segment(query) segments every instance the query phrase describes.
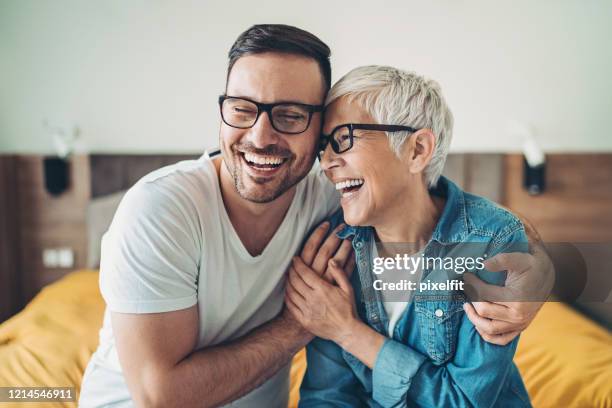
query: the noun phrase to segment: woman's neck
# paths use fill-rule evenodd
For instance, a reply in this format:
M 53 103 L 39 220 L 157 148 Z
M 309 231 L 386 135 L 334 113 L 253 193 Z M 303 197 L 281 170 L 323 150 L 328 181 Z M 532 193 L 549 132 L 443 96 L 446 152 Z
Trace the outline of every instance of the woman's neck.
M 442 212 L 444 205 L 444 200 L 430 195 L 424 184 L 418 188 L 409 190 L 395 201 L 397 205 L 385 214 L 384 218 L 374 225 L 377 237 L 381 242 L 392 243 L 410 243 L 415 245 L 417 249 L 422 248 L 429 240 Z

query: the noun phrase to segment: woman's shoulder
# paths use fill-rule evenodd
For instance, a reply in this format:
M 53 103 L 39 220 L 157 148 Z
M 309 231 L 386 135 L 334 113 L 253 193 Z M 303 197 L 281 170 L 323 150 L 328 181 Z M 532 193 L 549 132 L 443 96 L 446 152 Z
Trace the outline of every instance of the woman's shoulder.
M 464 192 L 465 207 L 466 213 L 466 222 L 470 232 L 481 233 L 499 239 L 516 234 L 524 234 L 524 227 L 521 221 L 517 216 L 507 209 L 492 201 L 483 197 Z

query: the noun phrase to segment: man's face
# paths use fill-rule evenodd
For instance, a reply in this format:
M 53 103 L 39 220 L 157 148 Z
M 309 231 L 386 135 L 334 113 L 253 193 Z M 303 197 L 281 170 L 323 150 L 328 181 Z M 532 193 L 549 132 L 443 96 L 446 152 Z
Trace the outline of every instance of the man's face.
M 233 179 L 237 191 L 243 199 L 260 203 L 269 202 L 280 196 L 303 178 L 311 168 L 315 158 L 321 127 L 321 112 L 315 112 L 307 130 L 299 134 L 283 134 L 274 129 L 267 114 L 263 111 L 253 127 L 246 129 L 238 129 L 221 122 L 220 135 L 220 143 L 225 164 Z M 322 105 L 325 91 L 324 81 L 318 65 L 314 59 L 289 54 L 275 53 L 265 53 L 241 57 L 235 62 L 228 79 L 226 94 L 230 96 L 247 98 L 260 103 L 294 102 L 312 105 Z

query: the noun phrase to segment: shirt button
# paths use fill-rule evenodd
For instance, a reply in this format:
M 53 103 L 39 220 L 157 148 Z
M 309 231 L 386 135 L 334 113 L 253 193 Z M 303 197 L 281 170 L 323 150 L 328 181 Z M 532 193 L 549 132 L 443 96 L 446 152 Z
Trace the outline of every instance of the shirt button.
M 436 309 L 435 311 L 435 315 L 438 317 L 442 317 L 444 314 L 443 310 L 441 309 Z
M 362 246 L 362 242 L 358 242 L 354 245 L 358 248 L 361 248 Z

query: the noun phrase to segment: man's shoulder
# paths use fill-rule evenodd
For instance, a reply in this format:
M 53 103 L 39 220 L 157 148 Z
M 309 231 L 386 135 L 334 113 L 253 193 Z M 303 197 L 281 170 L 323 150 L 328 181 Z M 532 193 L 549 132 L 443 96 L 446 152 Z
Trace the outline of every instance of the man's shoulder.
M 203 208 L 209 205 L 210 201 L 215 199 L 215 183 L 217 182 L 216 173 L 208 158 L 203 156 L 199 159 L 183 161 L 154 170 L 143 177 L 128 190 L 122 200 L 118 211 L 133 215 L 149 214 L 156 217 L 169 212 L 191 217 L 202 212 Z
M 212 166 L 208 157 L 205 155 L 198 159 L 182 161 L 156 169 L 141 178 L 134 186 L 153 184 L 172 189 L 179 189 L 182 187 L 191 185 L 195 187 L 194 182 L 201 181 L 205 181 L 211 177 L 215 172 L 214 167 Z

